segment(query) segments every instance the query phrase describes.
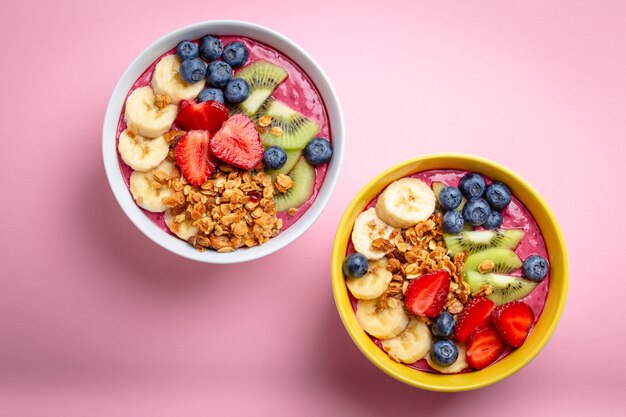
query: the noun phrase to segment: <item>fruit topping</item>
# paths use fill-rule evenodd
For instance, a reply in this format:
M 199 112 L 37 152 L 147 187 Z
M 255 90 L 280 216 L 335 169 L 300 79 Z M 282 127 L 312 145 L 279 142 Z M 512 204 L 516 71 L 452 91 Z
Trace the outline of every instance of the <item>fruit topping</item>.
M 494 329 L 487 325 L 476 330 L 471 336 L 468 341 L 467 347 L 466 360 L 473 368 L 478 370 L 482 369 L 496 361 L 501 355 L 506 347 Z
M 259 59 L 239 70 L 236 75 L 237 77 L 245 80 L 248 84 L 250 93 L 247 99 L 233 107 L 237 110 L 249 116 L 253 116 L 266 101 L 277 87 L 282 82 L 286 79 L 288 75 L 286 71 L 281 67 L 265 60 Z
M 223 105 L 215 101 L 209 101 L 198 103 L 183 100 L 179 103 L 178 114 L 176 118 L 177 123 L 183 130 L 206 130 L 210 132 L 215 132 L 220 129 L 222 125 L 228 118 L 228 109 Z
M 216 157 L 225 162 L 236 167 L 246 170 L 250 170 L 257 166 L 263 157 L 263 149 L 257 132 L 253 122 L 248 116 L 237 114 L 232 116 L 224 122 L 221 128 L 213 137 L 210 142 L 210 147 L 212 152 Z
M 494 303 L 492 301 L 482 297 L 471 299 L 465 306 L 458 317 L 454 331 L 454 335 L 457 341 L 462 342 L 467 341 L 473 331 L 489 322 L 490 314 L 494 307 Z
M 486 221 L 485 222 L 482 226 L 486 229 L 490 230 L 495 229 L 501 227 L 501 226 L 503 222 L 503 217 L 501 213 L 497 211 L 492 210 L 489 214 Z
M 181 61 L 177 55 L 173 54 L 164 57 L 158 62 L 152 75 L 151 85 L 156 95 L 166 95 L 172 104 L 178 104 L 182 100 L 194 100 L 204 87 L 205 83 L 203 79 L 196 83 L 187 83 L 180 75 Z
M 286 160 L 284 164 L 281 168 L 277 169 L 270 169 L 265 172 L 269 175 L 274 179 L 280 174 L 286 174 L 291 172 L 300 159 L 302 154 L 302 150 L 285 150 L 286 156 Z
M 304 149 L 303 154 L 306 160 L 311 164 L 315 166 L 327 163 L 331 159 L 333 151 L 332 146 L 328 140 L 319 137 L 313 139 L 308 143 Z
M 222 88 L 226 86 L 228 82 L 232 79 L 233 72 L 231 66 L 225 62 L 221 61 L 214 61 L 208 65 L 206 74 L 207 82 L 212 86 L 218 88 Z
M 264 116 L 270 116 L 271 124 L 267 126 L 267 131 L 260 136 L 264 146 L 281 146 L 284 150 L 303 149 L 319 131 L 320 126 L 316 123 L 306 118 L 301 114 L 283 103 L 270 97 L 255 115 L 255 119 L 258 120 Z
M 456 211 L 449 211 L 444 214 L 442 222 L 443 232 L 451 234 L 456 234 L 460 232 L 464 229 L 465 223 L 462 214 Z
M 222 54 L 224 48 L 222 42 L 219 38 L 210 35 L 206 35 L 200 39 L 199 48 L 199 53 L 201 58 L 208 62 L 214 61 L 219 58 Z
M 466 361 L 466 353 L 465 346 L 461 344 L 457 345 L 458 352 L 458 356 L 456 360 L 453 364 L 446 366 L 441 366 L 436 363 L 433 359 L 431 354 L 427 355 L 426 358 L 429 366 L 443 374 L 451 374 L 458 373 L 466 369 L 468 365 Z
M 449 337 L 452 335 L 455 325 L 455 321 L 452 315 L 445 311 L 441 313 L 432 321 L 431 328 L 433 334 L 440 337 Z
M 441 313 L 445 305 L 450 285 L 450 273 L 446 270 L 439 270 L 419 277 L 410 281 L 406 290 L 405 299 L 405 303 L 410 312 L 420 316 L 436 317 Z
M 458 188 L 450 186 L 447 186 L 442 189 L 438 195 L 438 200 L 442 209 L 447 210 L 453 210 L 457 208 L 461 203 L 462 199 L 462 195 Z
M 476 197 L 481 197 L 485 190 L 486 186 L 484 178 L 480 174 L 474 173 L 468 173 L 463 176 L 459 182 L 459 188 L 464 197 L 468 199 Z
M 202 90 L 198 96 L 198 104 L 206 101 L 215 101 L 224 104 L 224 96 L 223 91 L 217 88 L 207 88 Z
M 368 271 L 368 262 L 366 258 L 362 255 L 358 253 L 353 253 L 345 258 L 343 265 L 343 272 L 346 277 L 355 278 L 359 278 L 364 276 Z
M 510 203 L 512 198 L 510 190 L 504 183 L 500 182 L 492 182 L 486 189 L 484 197 L 489 204 L 492 210 L 500 211 L 507 207 Z
M 389 298 L 381 307 L 380 299 L 364 300 L 359 300 L 356 309 L 356 314 L 357 320 L 361 326 L 366 332 L 375 337 L 382 340 L 392 338 L 397 336 L 407 328 L 409 321 L 409 316 L 405 311 L 400 301 L 394 298 Z
M 386 258 L 374 261 L 369 261 L 365 260 L 366 273 L 361 277 L 352 277 L 348 276 L 346 279 L 346 286 L 354 297 L 358 299 L 366 299 L 368 300 L 377 298 L 383 295 L 386 291 L 392 279 L 392 274 L 387 269 L 388 262 Z M 344 264 L 344 274 L 346 271 L 346 264 Z M 352 266 L 356 268 L 357 264 Z M 357 262 L 362 262 L 362 258 L 361 260 Z
M 390 357 L 399 362 L 410 364 L 414 363 L 427 355 L 431 347 L 432 339 L 430 332 L 426 324 L 414 319 L 411 319 L 406 329 L 396 337 L 390 339 L 382 340 L 381 343 L 383 349 Z
M 470 290 L 473 294 L 488 285 L 492 292 L 486 297 L 497 305 L 500 305 L 526 297 L 537 286 L 536 282 L 524 278 L 507 275 L 503 275 L 495 273 L 487 273 L 483 274 L 475 271 L 467 271 L 464 275 L 464 279 L 470 286 Z
M 427 219 L 432 215 L 435 209 L 436 202 L 434 194 L 430 187 L 424 181 L 414 178 L 403 178 L 390 184 L 379 197 L 375 207 L 378 217 L 389 225 L 399 228 L 406 228 L 414 226 L 418 223 Z
M 287 155 L 286 151 L 281 148 L 277 146 L 271 146 L 265 150 L 263 158 L 264 162 L 269 169 L 276 170 L 282 168 L 285 164 L 287 160 Z
M 124 118 L 128 127 L 133 126 L 137 134 L 147 138 L 156 138 L 161 136 L 169 130 L 176 117 L 176 105 L 170 104 L 160 107 L 155 105 L 156 98 L 152 88 L 148 86 L 135 89 L 128 97 L 126 101 Z
M 209 132 L 205 130 L 189 130 L 181 139 L 176 146 L 175 151 L 176 161 L 180 167 L 185 178 L 191 185 L 199 185 L 203 184 L 214 170 L 216 165 L 209 148 L 210 136 Z
M 467 258 L 464 265 L 464 272 L 477 271 L 483 273 L 493 272 L 506 274 L 518 269 L 522 266 L 522 262 L 518 255 L 512 249 L 496 248 L 492 248 L 469 255 Z
M 464 231 L 456 235 L 444 234 L 443 237 L 447 248 L 453 255 L 459 252 L 467 251 L 471 253 L 475 253 L 490 248 L 498 248 L 515 249 L 524 236 L 524 231 L 521 229 L 497 229 L 493 230 L 473 231 Z
M 372 242 L 378 239 L 388 239 L 393 231 L 393 227 L 384 222 L 377 216 L 375 208 L 372 207 L 359 214 L 355 221 L 351 236 L 352 242 L 356 251 L 362 254 L 371 260 L 380 259 L 385 256 L 385 251 L 373 247 Z
M 502 340 L 508 345 L 512 347 L 518 347 L 523 344 L 535 319 L 532 309 L 526 304 L 520 301 L 517 301 L 499 306 L 494 309 L 491 315 L 491 324 L 495 329 Z
M 249 54 L 248 48 L 242 42 L 238 41 L 234 41 L 226 45 L 222 53 L 222 59 L 227 63 L 233 68 L 237 68 L 245 65 L 248 60 Z
M 475 197 L 469 199 L 465 205 L 462 211 L 463 216 L 465 221 L 466 222 L 474 226 L 479 226 L 484 224 L 487 220 L 491 211 L 488 203 L 483 198 Z
M 548 261 L 544 258 L 538 255 L 531 255 L 524 261 L 523 266 L 523 272 L 525 277 L 531 280 L 538 282 L 542 281 L 547 275 L 549 269 L 549 265 Z
M 249 86 L 247 82 L 243 79 L 239 78 L 234 78 L 227 83 L 225 87 L 224 92 L 225 98 L 228 103 L 235 104 L 240 103 L 246 100 L 249 96 Z
M 430 351 L 430 357 L 433 362 L 437 365 L 443 367 L 447 367 L 453 364 L 457 360 L 459 352 L 457 346 L 451 341 L 447 339 L 441 339 L 434 342 Z
M 302 158 L 296 165 L 294 169 L 288 175 L 295 184 L 293 187 L 288 189 L 285 193 L 281 193 L 274 196 L 274 200 L 276 204 L 276 210 L 279 212 L 288 210 L 292 208 L 298 208 L 308 200 L 312 195 L 315 187 L 316 177 L 315 169 Z
M 191 58 L 183 61 L 180 67 L 180 75 L 183 80 L 188 83 L 195 83 L 203 80 L 206 74 L 206 67 L 204 63 L 201 59 L 197 58 Z
M 176 53 L 182 61 L 189 59 L 196 58 L 199 56 L 199 50 L 198 46 L 194 43 L 188 40 L 184 40 L 177 45 L 176 49 Z

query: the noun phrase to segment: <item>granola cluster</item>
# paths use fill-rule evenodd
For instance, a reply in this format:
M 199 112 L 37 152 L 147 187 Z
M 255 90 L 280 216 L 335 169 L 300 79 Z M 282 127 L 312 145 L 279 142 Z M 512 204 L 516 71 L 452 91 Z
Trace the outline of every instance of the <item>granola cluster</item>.
M 408 229 L 395 229 L 387 239 L 381 238 L 374 240 L 372 244 L 374 248 L 385 252 L 388 259 L 387 269 L 392 273 L 392 280 L 380 300 L 381 308 L 385 306 L 389 298 L 403 299 L 410 280 L 414 279 L 434 271 L 445 269 L 450 273 L 451 282 L 447 300 L 444 309 L 451 314 L 455 315 L 461 312 L 470 295 L 469 285 L 461 278 L 467 253 L 457 253 L 452 259 L 446 248 L 443 239 L 442 214 L 437 211 L 427 219 Z

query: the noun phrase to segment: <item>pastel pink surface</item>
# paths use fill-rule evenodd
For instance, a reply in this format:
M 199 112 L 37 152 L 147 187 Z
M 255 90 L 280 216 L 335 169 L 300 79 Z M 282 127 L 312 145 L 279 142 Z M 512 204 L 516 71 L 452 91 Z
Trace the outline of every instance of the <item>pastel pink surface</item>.
M 140 4 L 119 1 L 44 3 L 29 0 L 3 5 L 0 50 L 3 71 L 0 80 L 3 148 L 0 157 L 4 187 L 0 254 L 0 416 L 343 415 L 465 415 L 470 410 L 485 415 L 622 415 L 626 402 L 622 389 L 626 382 L 623 324 L 621 258 L 626 221 L 620 210 L 626 203 L 622 178 L 626 101 L 626 3 L 619 1 L 431 2 L 400 1 L 384 6 L 379 2 L 333 1 L 302 2 L 282 1 L 249 2 L 153 1 Z M 342 100 L 348 141 L 343 173 L 330 203 L 318 222 L 301 238 L 283 251 L 250 264 L 227 266 L 208 266 L 175 257 L 146 239 L 122 213 L 106 184 L 100 153 L 102 119 L 109 95 L 123 70 L 144 47 L 167 32 L 195 21 L 222 18 L 249 20 L 279 30 L 306 49 L 323 66 Z M 407 157 L 437 151 L 471 152 L 504 163 L 530 181 L 548 201 L 560 221 L 569 247 L 572 273 L 567 307 L 553 338 L 535 360 L 511 378 L 483 390 L 459 394 L 439 394 L 409 388 L 381 373 L 361 355 L 344 330 L 332 301 L 329 272 L 330 248 L 339 219 L 354 194 L 375 174 Z

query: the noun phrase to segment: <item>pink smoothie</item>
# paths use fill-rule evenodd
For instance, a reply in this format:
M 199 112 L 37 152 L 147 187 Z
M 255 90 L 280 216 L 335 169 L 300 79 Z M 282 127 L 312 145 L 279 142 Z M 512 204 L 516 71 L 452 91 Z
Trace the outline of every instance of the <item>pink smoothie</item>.
M 501 227 L 505 229 L 518 228 L 525 230 L 524 237 L 515 251 L 522 260 L 533 254 L 537 254 L 549 260 L 549 258 L 544 239 L 538 226 L 532 216 L 522 203 L 513 196 L 511 203 L 502 212 L 504 221 Z M 458 186 L 458 181 L 468 172 L 457 170 L 429 170 L 410 175 L 410 177 L 417 178 L 430 185 L 434 182 L 441 182 L 450 186 Z M 526 297 L 521 299 L 531 307 L 537 321 L 542 311 L 547 297 L 549 285 L 550 274 Z M 406 365 L 415 369 L 432 372 L 437 372 L 430 367 L 424 358 L 412 364 Z M 349 294 L 354 311 L 356 312 L 357 300 Z M 367 205 L 366 209 L 375 206 L 377 200 L 377 196 Z M 507 348 L 499 359 L 500 360 L 509 354 L 513 349 Z M 513 271 L 510 275 L 522 276 L 521 267 L 518 271 Z M 347 254 L 354 253 L 354 248 L 350 242 Z M 378 339 L 370 337 L 382 350 L 382 345 Z M 485 177 L 486 183 L 490 183 L 489 179 Z
M 280 66 L 287 71 L 288 76 L 271 95 L 320 125 L 318 136 L 326 138 L 332 143 L 331 130 L 326 109 L 323 100 L 314 84 L 302 69 L 294 62 L 278 50 L 262 43 L 245 37 L 237 36 L 221 36 L 220 38 L 225 45 L 233 41 L 243 42 L 249 48 L 249 59 L 248 64 L 258 59 L 264 59 Z M 313 203 L 326 176 L 327 164 L 316 166 L 316 181 L 313 193 L 305 203 L 298 208 L 298 212 L 292 217 L 285 212 L 278 213 L 277 217 L 283 220 L 283 231 L 296 222 L 308 209 Z M 136 81 L 128 93 L 127 97 L 136 89 L 150 84 L 155 66 L 162 57 L 176 53 L 174 48 L 164 54 L 151 65 L 144 72 Z M 172 234 L 165 224 L 163 213 L 154 213 L 141 209 L 149 219 L 165 232 Z M 118 160 L 125 183 L 129 187 L 132 169 L 124 163 L 118 152 Z M 126 128 L 123 106 L 118 123 L 116 145 L 120 133 Z M 236 77 L 237 69 L 234 76 Z

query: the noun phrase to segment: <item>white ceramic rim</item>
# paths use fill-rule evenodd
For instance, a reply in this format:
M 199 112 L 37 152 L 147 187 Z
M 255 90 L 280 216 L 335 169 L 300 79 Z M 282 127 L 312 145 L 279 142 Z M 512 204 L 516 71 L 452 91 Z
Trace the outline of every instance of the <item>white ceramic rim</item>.
M 343 117 L 338 98 L 329 80 L 321 68 L 308 53 L 290 39 L 271 29 L 249 22 L 230 20 L 217 20 L 196 23 L 168 33 L 143 50 L 132 62 L 121 76 L 113 91 L 106 110 L 103 128 L 103 160 L 108 181 L 115 197 L 122 209 L 139 230 L 160 246 L 182 257 L 201 262 L 216 264 L 228 264 L 248 261 L 260 258 L 280 250 L 301 236 L 317 219 L 329 201 L 338 179 L 342 163 L 345 144 L 345 135 Z M 179 239 L 158 228 L 141 210 L 135 203 L 123 179 L 118 160 L 115 142 L 118 122 L 127 93 L 137 79 L 157 58 L 184 39 L 196 39 L 207 34 L 244 36 L 264 43 L 282 52 L 299 65 L 314 83 L 323 99 L 329 118 L 333 142 L 333 157 L 328 167 L 325 179 L 314 202 L 302 217 L 286 230 L 262 245 L 250 248 L 241 248 L 229 253 L 218 253 L 214 251 L 198 252 L 186 242 Z

